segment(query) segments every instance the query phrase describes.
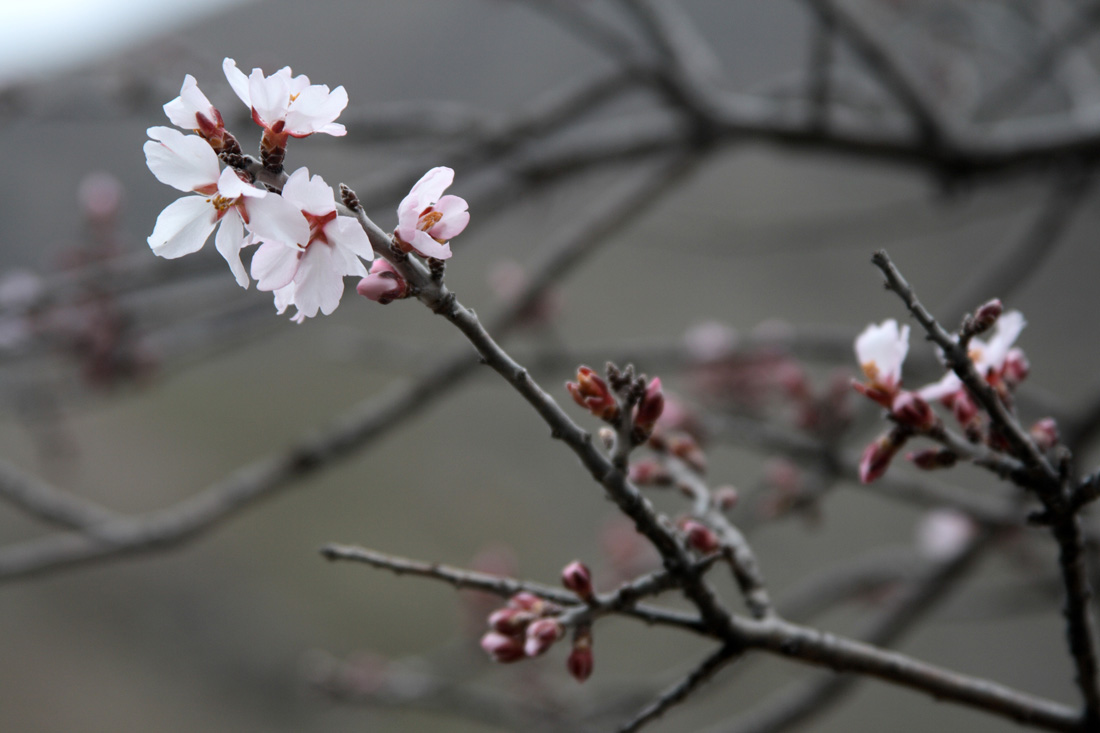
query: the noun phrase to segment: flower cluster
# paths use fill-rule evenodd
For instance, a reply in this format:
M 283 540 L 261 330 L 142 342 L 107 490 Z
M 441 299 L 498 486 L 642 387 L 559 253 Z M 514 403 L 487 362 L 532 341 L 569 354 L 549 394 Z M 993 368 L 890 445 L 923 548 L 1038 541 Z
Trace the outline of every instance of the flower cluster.
M 855 389 L 887 409 L 896 427 L 875 439 L 865 450 L 860 465 L 860 479 L 867 484 L 885 473 L 893 458 L 913 434 L 934 435 L 942 424 L 929 403 L 937 401 L 948 408 L 971 442 L 984 442 L 998 451 L 1004 448 L 994 431 L 983 434 L 977 401 L 957 374 L 950 370 L 938 381 L 913 391 L 901 389 L 901 368 L 908 351 L 909 327 L 899 327 L 895 320 L 887 320 L 881 324 L 868 326 L 855 341 L 855 351 L 867 382 L 852 382 Z M 983 305 L 964 325 L 969 357 L 977 371 L 1006 405 L 1011 405 L 1013 391 L 1027 376 L 1029 369 L 1027 358 L 1014 344 L 1027 322 L 1019 311 L 1004 312 L 1000 301 L 994 300 Z M 908 458 L 923 470 L 953 466 L 959 457 L 948 448 L 934 448 L 909 454 Z M 1036 424 L 1031 433 L 1039 446 L 1048 446 L 1057 441 L 1057 429 L 1048 418 Z M 987 342 L 975 335 L 990 330 L 994 331 Z
M 342 297 L 344 276 L 360 276 L 359 293 L 382 304 L 409 295 L 409 286 L 391 264 L 378 261 L 369 272 L 363 262 L 375 259 L 366 231 L 356 218 L 339 214 L 331 186 L 302 167 L 288 176 L 281 171 L 288 139 L 320 133 L 336 136 L 347 134 L 344 125 L 334 122 L 349 102 L 344 89 L 312 84 L 306 75 L 293 76 L 288 67 L 266 77 L 259 68 L 247 76 L 227 57 L 222 68 L 231 87 L 263 130 L 260 148 L 262 168 L 242 154 L 236 139 L 225 129 L 223 117 L 199 88 L 194 78 L 187 74 L 178 97 L 163 106 L 171 123 L 197 134 L 187 135 L 168 127 L 150 127 L 144 149 L 148 167 L 160 181 L 188 194 L 161 211 L 148 242 L 155 254 L 171 259 L 199 251 L 216 228 L 215 245 L 243 289 L 255 278 L 258 289 L 272 292 L 278 314 L 295 307 L 294 321 L 334 312 Z M 469 220 L 466 202 L 459 197 L 442 195 L 455 176 L 451 169 L 439 167 L 428 172 L 400 204 L 396 240 L 404 250 L 443 260 L 451 254 L 447 240 L 463 231 Z M 240 257 L 243 248 L 259 244 L 247 270 Z M 264 173 L 265 188 L 256 185 L 257 173 Z M 223 170 L 218 158 L 229 164 Z

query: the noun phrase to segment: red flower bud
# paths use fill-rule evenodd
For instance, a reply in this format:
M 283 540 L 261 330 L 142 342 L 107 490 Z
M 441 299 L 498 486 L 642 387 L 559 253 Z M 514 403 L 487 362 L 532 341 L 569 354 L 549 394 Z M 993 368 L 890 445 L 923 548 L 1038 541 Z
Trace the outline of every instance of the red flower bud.
M 575 638 L 572 650 L 567 660 L 567 668 L 570 674 L 580 682 L 584 682 L 591 674 L 593 670 L 593 656 L 590 630 L 579 630 Z
M 526 638 L 523 649 L 526 656 L 533 657 L 541 655 L 564 635 L 564 629 L 560 622 L 551 618 L 542 618 L 533 622 L 527 627 Z
M 594 598 L 594 593 L 589 569 L 579 561 L 574 561 L 566 566 L 562 572 L 562 583 L 567 589 L 572 591 L 583 600 L 588 601 Z
M 567 382 L 566 387 L 574 399 L 576 403 L 601 419 L 612 423 L 618 418 L 620 409 L 617 401 L 604 380 L 597 375 L 592 369 L 586 366 L 580 366 L 577 373 L 577 382 Z
M 928 430 L 937 424 L 938 419 L 928 403 L 916 393 L 905 391 L 901 391 L 894 400 L 892 407 L 892 415 L 900 423 L 920 431 Z
M 703 554 L 709 554 L 715 552 L 720 548 L 720 544 L 715 534 L 707 527 L 698 521 L 690 519 L 680 521 L 680 527 L 686 536 L 687 543 L 690 547 Z
M 975 313 L 972 321 L 971 330 L 973 334 L 980 334 L 992 327 L 1003 312 L 1003 305 L 999 299 L 993 299 L 979 307 Z
M 488 621 L 490 628 L 494 631 L 504 635 L 517 637 L 523 635 L 528 624 L 537 618 L 532 612 L 516 608 L 503 608 L 495 611 L 490 615 Z
M 481 637 L 480 644 L 483 649 L 495 662 L 504 663 L 511 663 L 524 658 L 524 646 L 519 638 L 504 635 L 494 631 L 490 631 Z
M 954 452 L 943 449 L 927 449 L 907 454 L 906 458 L 912 462 L 919 468 L 926 470 L 933 470 L 941 468 L 945 468 L 953 466 L 957 462 L 958 456 Z
M 661 388 L 661 382 L 659 378 L 654 378 L 647 387 L 645 393 L 635 409 L 634 420 L 635 429 L 640 433 L 639 442 L 643 442 L 652 431 L 664 408 L 664 398 Z
M 1039 420 L 1029 428 L 1029 434 L 1041 450 L 1045 451 L 1049 450 L 1059 443 L 1060 439 L 1060 435 L 1056 421 L 1052 418 L 1048 417 Z
M 904 443 L 904 440 L 898 440 L 894 433 L 890 432 L 881 436 L 867 446 L 862 456 L 859 466 L 860 479 L 862 483 L 869 484 L 884 474 L 893 458 Z
M 507 606 L 510 608 L 528 611 L 536 615 L 541 615 L 547 603 L 539 597 L 527 591 L 520 591 L 512 596 L 509 600 Z

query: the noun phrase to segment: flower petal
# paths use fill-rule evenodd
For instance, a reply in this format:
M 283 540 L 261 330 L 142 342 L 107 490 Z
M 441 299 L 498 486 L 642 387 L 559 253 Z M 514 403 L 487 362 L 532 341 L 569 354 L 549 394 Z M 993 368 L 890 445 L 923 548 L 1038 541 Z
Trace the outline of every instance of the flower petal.
M 148 128 L 147 133 L 151 139 L 143 145 L 148 167 L 161 182 L 183 192 L 197 191 L 214 185 L 219 179 L 219 168 L 217 156 L 205 140 L 195 135 L 186 135 L 172 128 L 160 126 Z
M 255 68 L 249 77 L 249 91 L 252 109 L 266 127 L 270 127 L 279 121 L 285 119 L 290 101 L 290 93 L 287 79 L 284 75 L 276 74 L 265 78 L 261 69 Z
M 189 74 L 185 77 L 179 96 L 163 106 L 165 112 L 171 122 L 175 125 L 182 128 L 192 130 L 199 127 L 196 115 L 202 114 L 213 122 L 216 116 L 214 107 L 198 87 L 195 78 Z
M 289 177 L 283 188 L 282 196 L 300 210 L 316 216 L 322 216 L 336 210 L 333 191 L 320 175 L 310 177 L 308 169 L 300 168 Z
M 302 213 L 296 206 L 278 194 L 272 194 L 262 198 L 250 198 L 243 203 L 248 214 L 248 227 L 260 240 L 277 242 L 287 245 L 304 245 L 308 243 L 310 234 L 309 225 Z
M 250 282 L 246 271 L 240 259 L 240 251 L 245 244 L 245 235 L 241 220 L 235 210 L 230 210 L 222 219 L 215 238 L 215 247 L 227 262 L 236 279 L 237 283 L 243 288 L 247 289 Z
M 326 226 L 324 231 L 329 240 L 337 246 L 363 259 L 370 261 L 374 259 L 375 254 L 371 246 L 369 239 L 357 219 L 351 217 L 337 216 L 337 218 Z
M 249 86 L 248 77 L 238 68 L 234 59 L 227 57 L 223 59 L 223 71 L 229 83 L 237 95 L 246 106 L 252 108 Z
M 448 167 L 437 167 L 428 171 L 413 187 L 410 192 L 410 196 L 415 196 L 421 208 L 434 204 L 440 199 L 446 189 L 453 183 L 454 171 Z
M 314 317 L 319 309 L 325 315 L 331 314 L 338 305 L 344 291 L 343 276 L 338 259 L 332 248 L 321 244 L 316 244 L 307 250 L 300 263 L 294 281 L 295 287 L 294 302 L 302 316 Z
M 216 224 L 216 210 L 203 196 L 188 196 L 179 199 L 164 209 L 158 217 L 152 233 L 147 240 L 154 253 L 168 259 L 174 259 L 200 250 Z
M 347 133 L 343 125 L 334 124 L 334 121 L 348 105 L 348 97 L 345 89 L 341 86 L 330 92 L 326 85 L 312 85 L 302 91 L 290 104 L 286 117 L 286 131 L 293 135 L 302 136 L 317 132 L 322 132 L 338 136 Z
M 265 242 L 254 253 L 251 264 L 251 276 L 257 280 L 257 288 L 262 291 L 275 291 L 285 287 L 290 284 L 298 270 L 299 264 L 304 251 L 296 247 L 290 247 L 277 242 Z
M 445 195 L 437 202 L 435 209 L 442 215 L 442 219 L 428 231 L 434 238 L 446 241 L 460 234 L 468 225 L 470 218 L 467 202 L 462 198 L 451 195 Z
M 448 243 L 440 243 L 434 239 L 427 233 L 422 231 L 416 230 L 415 235 L 409 243 L 413 249 L 423 256 L 441 259 L 447 259 L 453 256 Z

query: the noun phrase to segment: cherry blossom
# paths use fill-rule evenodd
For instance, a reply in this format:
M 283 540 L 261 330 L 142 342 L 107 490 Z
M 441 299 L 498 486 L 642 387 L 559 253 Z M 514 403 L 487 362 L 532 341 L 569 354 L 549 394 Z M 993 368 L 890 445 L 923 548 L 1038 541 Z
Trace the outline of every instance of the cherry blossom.
M 327 85 L 312 85 L 305 75 L 293 76 L 290 67 L 285 67 L 266 77 L 260 68 L 254 68 L 248 77 L 237 68 L 235 60 L 224 58 L 223 71 L 236 94 L 251 110 L 253 120 L 278 139 L 285 145 L 286 136 L 301 138 L 318 132 L 340 137 L 347 133 L 344 125 L 333 122 L 348 104 L 348 96 L 342 85 L 331 91 Z
M 350 275 L 365 277 L 369 273 L 359 258 L 372 261 L 374 254 L 367 236 L 355 218 L 337 215 L 332 189 L 320 176 L 310 176 L 308 169 L 302 168 L 294 172 L 283 187 L 282 196 L 297 211 L 299 219 L 308 225 L 308 236 L 294 241 L 264 241 L 253 257 L 251 271 L 259 290 L 274 291 L 277 312 L 282 313 L 292 304 L 298 308 L 293 320 L 300 323 L 306 318 L 315 316 L 319 310 L 326 315 L 331 314 L 339 304 L 344 290 L 343 277 Z
M 452 256 L 448 241 L 465 230 L 470 218 L 467 201 L 459 197 L 442 193 L 453 183 L 454 171 L 447 167 L 437 167 L 428 171 L 414 186 L 398 207 L 398 226 L 396 232 L 398 243 L 405 251 L 414 251 L 423 256 L 446 260 Z
M 896 320 L 888 319 L 880 325 L 870 324 L 855 340 L 855 350 L 857 358 L 868 382 L 852 384 L 857 390 L 888 408 L 897 394 L 901 383 L 901 368 L 909 348 L 908 340 L 910 331 L 909 325 L 900 327 Z
M 181 191 L 199 194 L 180 198 L 164 209 L 158 217 L 148 242 L 154 253 L 165 258 L 172 259 L 201 250 L 213 229 L 218 226 L 215 245 L 220 254 L 225 258 L 241 287 L 248 288 L 249 279 L 240 259 L 240 250 L 254 240 L 296 243 L 307 241 L 310 229 L 298 209 L 280 197 L 246 183 L 231 167 L 220 172 L 217 156 L 206 141 L 196 136 L 186 136 L 174 129 L 166 127 L 148 128 L 149 139 L 144 147 L 148 167 L 160 181 Z
M 164 112 L 172 123 L 178 127 L 196 132 L 209 142 L 216 152 L 220 152 L 225 146 L 227 135 L 221 113 L 214 107 L 198 86 L 194 77 L 189 74 L 185 77 L 179 96 L 163 106 Z
M 975 337 L 969 342 L 969 355 L 978 373 L 985 379 L 996 378 L 1003 369 L 1011 356 L 1014 364 L 1018 363 L 1022 357 L 1020 350 L 1012 348 L 1014 343 L 1026 325 L 1026 321 L 1021 312 L 1013 310 L 1003 314 L 997 319 L 994 333 L 987 342 Z M 940 380 L 918 390 L 918 394 L 926 400 L 948 399 L 963 389 L 963 381 L 953 372 L 949 372 Z

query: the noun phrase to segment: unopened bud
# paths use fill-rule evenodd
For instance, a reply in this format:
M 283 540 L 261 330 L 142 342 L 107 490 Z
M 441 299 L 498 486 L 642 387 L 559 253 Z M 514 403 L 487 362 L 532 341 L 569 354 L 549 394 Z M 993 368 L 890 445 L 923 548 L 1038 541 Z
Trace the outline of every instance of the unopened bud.
M 396 300 L 407 297 L 409 289 L 407 282 L 389 262 L 382 258 L 377 258 L 372 265 L 368 275 L 359 282 L 356 289 L 360 295 L 384 305 Z
M 705 455 L 695 440 L 687 436 L 679 436 L 668 441 L 668 449 L 671 454 L 682 460 L 690 466 L 698 473 L 702 474 L 706 471 L 707 463 Z
M 520 639 L 502 634 L 494 631 L 490 631 L 481 637 L 480 644 L 482 648 L 495 662 L 504 663 L 512 663 L 525 657 L 524 645 Z
M 526 638 L 523 649 L 527 657 L 534 657 L 542 654 L 564 635 L 564 629 L 560 622 L 551 618 L 542 618 L 533 622 L 527 627 Z
M 588 601 L 594 598 L 594 593 L 589 569 L 581 561 L 574 561 L 566 566 L 562 572 L 562 583 L 567 589 L 572 591 L 583 600 Z
M 929 430 L 937 424 L 938 420 L 930 405 L 922 398 L 915 393 L 907 391 L 901 391 L 893 401 L 892 410 L 892 415 L 899 423 L 920 431 Z
M 601 442 L 607 450 L 612 450 L 616 441 L 616 432 L 612 429 L 606 426 L 599 429 L 598 436 Z
M 1007 352 L 1002 369 L 1002 378 L 1009 387 L 1014 388 L 1024 381 L 1030 373 L 1030 366 L 1029 361 L 1022 349 L 1016 348 L 1012 348 Z
M 509 600 L 507 606 L 511 608 L 529 611 L 536 615 L 541 615 L 547 603 L 539 597 L 527 591 L 520 591 L 512 596 Z
M 630 464 L 628 478 L 633 483 L 640 486 L 649 485 L 668 485 L 671 481 L 671 477 L 668 472 L 661 464 L 654 460 L 646 459 Z
M 592 648 L 592 639 L 590 629 L 578 629 L 573 644 L 572 650 L 567 660 L 567 668 L 570 674 L 579 682 L 583 682 L 590 677 L 594 667 Z
M 919 468 L 926 470 L 932 470 L 950 467 L 956 464 L 958 458 L 957 454 L 949 450 L 943 449 L 927 449 L 907 454 L 906 458 L 912 462 Z
M 728 511 L 733 509 L 739 501 L 739 492 L 734 486 L 724 486 L 714 490 L 713 497 L 715 504 L 723 511 Z
M 904 439 L 900 438 L 892 431 L 881 436 L 867 446 L 862 456 L 859 466 L 860 481 L 865 484 L 869 484 L 884 474 L 893 458 L 904 443 Z
M 536 618 L 535 614 L 530 611 L 517 608 L 503 608 L 495 611 L 489 616 L 488 623 L 492 630 L 507 636 L 522 636 L 528 624 Z
M 1056 421 L 1052 418 L 1048 417 L 1041 419 L 1032 425 L 1029 430 L 1030 435 L 1038 447 L 1043 451 L 1048 451 L 1060 442 L 1060 436 Z
M 999 299 L 993 299 L 979 307 L 975 313 L 971 325 L 971 332 L 976 335 L 984 332 L 993 326 L 1003 311 L 1003 305 Z
M 652 433 L 657 421 L 660 417 L 664 408 L 664 396 L 661 390 L 661 382 L 660 378 L 654 378 L 646 388 L 645 392 L 635 409 L 634 418 L 634 424 L 637 442 L 641 443 Z
M 574 399 L 576 403 L 601 419 L 612 422 L 618 418 L 620 410 L 618 403 L 608 387 L 607 383 L 590 368 L 586 366 L 582 366 L 578 369 L 576 382 L 567 382 L 566 387 Z
M 690 547 L 703 554 L 709 554 L 715 552 L 720 548 L 720 544 L 714 532 L 698 521 L 690 519 L 681 520 L 680 527 L 686 536 L 687 543 Z
M 969 428 L 974 425 L 978 414 L 978 406 L 965 389 L 961 389 L 950 396 L 950 406 L 954 416 L 958 423 L 965 428 Z

